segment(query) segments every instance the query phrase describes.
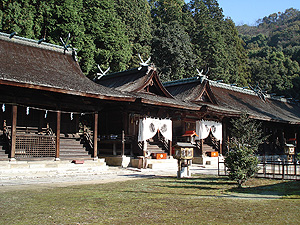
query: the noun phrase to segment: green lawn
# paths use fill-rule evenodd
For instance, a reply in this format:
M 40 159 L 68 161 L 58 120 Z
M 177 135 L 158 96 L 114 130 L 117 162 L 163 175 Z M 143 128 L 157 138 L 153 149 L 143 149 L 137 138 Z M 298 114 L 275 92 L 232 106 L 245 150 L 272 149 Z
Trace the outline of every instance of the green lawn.
M 165 178 L 157 179 L 143 179 L 93 185 L 82 185 L 65 187 L 34 189 L 29 189 L 21 191 L 8 190 L 0 193 L 0 224 L 300 224 L 300 181 L 289 181 L 283 182 L 278 180 L 256 179 L 249 181 L 243 189 L 236 189 L 236 184 L 222 177 L 208 176 L 201 176 L 188 179 Z

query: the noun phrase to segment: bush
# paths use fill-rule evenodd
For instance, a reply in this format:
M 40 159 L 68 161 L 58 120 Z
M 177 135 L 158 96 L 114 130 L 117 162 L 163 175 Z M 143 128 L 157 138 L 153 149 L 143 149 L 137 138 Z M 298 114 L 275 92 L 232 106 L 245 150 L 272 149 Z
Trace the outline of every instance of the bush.
M 231 133 L 232 137 L 230 142 L 228 143 L 229 149 L 225 159 L 225 165 L 229 173 L 229 178 L 238 182 L 238 186 L 241 187 L 244 182 L 251 177 L 255 175 L 259 170 L 258 165 L 258 158 L 254 155 L 258 149 L 259 144 L 263 142 L 266 137 L 262 137 L 261 125 L 255 121 L 249 118 L 249 117 L 245 112 L 239 118 L 231 121 L 232 125 Z
M 259 169 L 258 164 L 258 158 L 254 155 L 254 151 L 249 148 L 245 146 L 231 143 L 231 147 L 225 159 L 225 165 L 227 168 L 228 173 L 229 171 L 229 179 L 237 181 L 238 185 L 238 187 L 242 187 L 242 184 L 257 173 Z

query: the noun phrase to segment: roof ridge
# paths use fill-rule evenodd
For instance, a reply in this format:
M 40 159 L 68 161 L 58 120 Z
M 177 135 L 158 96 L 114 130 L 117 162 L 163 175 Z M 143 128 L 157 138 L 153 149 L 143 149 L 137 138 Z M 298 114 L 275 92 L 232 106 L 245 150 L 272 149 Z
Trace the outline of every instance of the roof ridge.
M 196 81 L 201 81 L 199 77 L 198 76 L 196 77 L 184 78 L 182 79 L 173 81 L 163 82 L 163 85 L 167 87 L 173 85 L 177 85 L 181 84 L 188 83 Z
M 67 49 L 70 51 L 64 51 L 64 47 L 58 45 L 45 42 L 40 42 L 37 40 L 22 37 L 15 35 L 12 38 L 11 35 L 6 33 L 0 32 L 0 40 L 3 40 L 17 43 L 40 48 L 55 51 L 64 53 L 68 54 L 72 54 L 72 52 L 70 48 Z
M 166 82 L 165 82 L 162 84 L 166 87 L 189 83 L 191 83 L 197 81 L 203 82 L 203 80 L 207 80 L 211 86 L 223 88 L 229 90 L 235 91 L 246 94 L 253 95 L 259 95 L 253 90 L 247 88 L 249 87 L 239 87 L 232 84 L 227 84 L 219 81 L 215 81 L 207 79 L 201 79 L 201 77 L 197 76 L 194 77 L 186 78 L 178 80 Z M 297 104 L 297 102 L 291 101 L 288 99 L 284 97 L 280 96 L 274 96 L 270 94 L 266 94 L 265 97 L 268 99 L 284 102 L 292 104 Z

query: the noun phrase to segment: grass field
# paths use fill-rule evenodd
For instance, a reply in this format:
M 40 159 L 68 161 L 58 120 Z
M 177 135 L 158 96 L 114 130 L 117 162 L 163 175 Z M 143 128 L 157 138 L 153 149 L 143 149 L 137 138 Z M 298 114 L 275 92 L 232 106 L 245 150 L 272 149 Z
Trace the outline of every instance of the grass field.
M 300 181 L 284 181 L 261 179 L 254 179 L 248 182 L 243 189 L 237 189 L 235 183 L 223 178 L 212 176 L 201 176 L 188 179 L 165 178 L 155 179 L 143 179 L 93 185 L 82 185 L 65 187 L 37 188 L 18 191 L 8 190 L 0 193 L 0 224 L 300 224 Z

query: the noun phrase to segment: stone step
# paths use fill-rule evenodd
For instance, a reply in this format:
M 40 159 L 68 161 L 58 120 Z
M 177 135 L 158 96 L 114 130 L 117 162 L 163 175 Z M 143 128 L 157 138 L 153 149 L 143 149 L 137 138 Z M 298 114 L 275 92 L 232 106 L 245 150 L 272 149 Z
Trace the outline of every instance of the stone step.
M 60 152 L 60 156 L 89 156 L 88 152 Z
M 75 175 L 96 173 L 100 173 L 104 172 L 108 170 L 108 168 L 104 160 L 105 159 L 99 159 L 94 161 L 93 159 L 84 160 L 84 164 L 77 164 L 71 163 L 73 159 L 72 160 L 46 161 L 32 161 L 30 162 L 26 161 L 4 162 L 0 161 L 0 180 L 7 179 L 27 177 L 53 177 L 69 175 Z
M 75 149 L 80 150 L 84 150 L 85 152 L 85 148 L 82 146 L 60 146 L 60 149 L 63 150 L 74 150 L 72 149 L 77 150 Z
M 87 157 L 81 156 L 60 156 L 60 160 L 67 160 L 71 162 L 74 160 L 81 160 L 85 161 L 88 160 L 92 160 L 92 157 L 86 156 Z

